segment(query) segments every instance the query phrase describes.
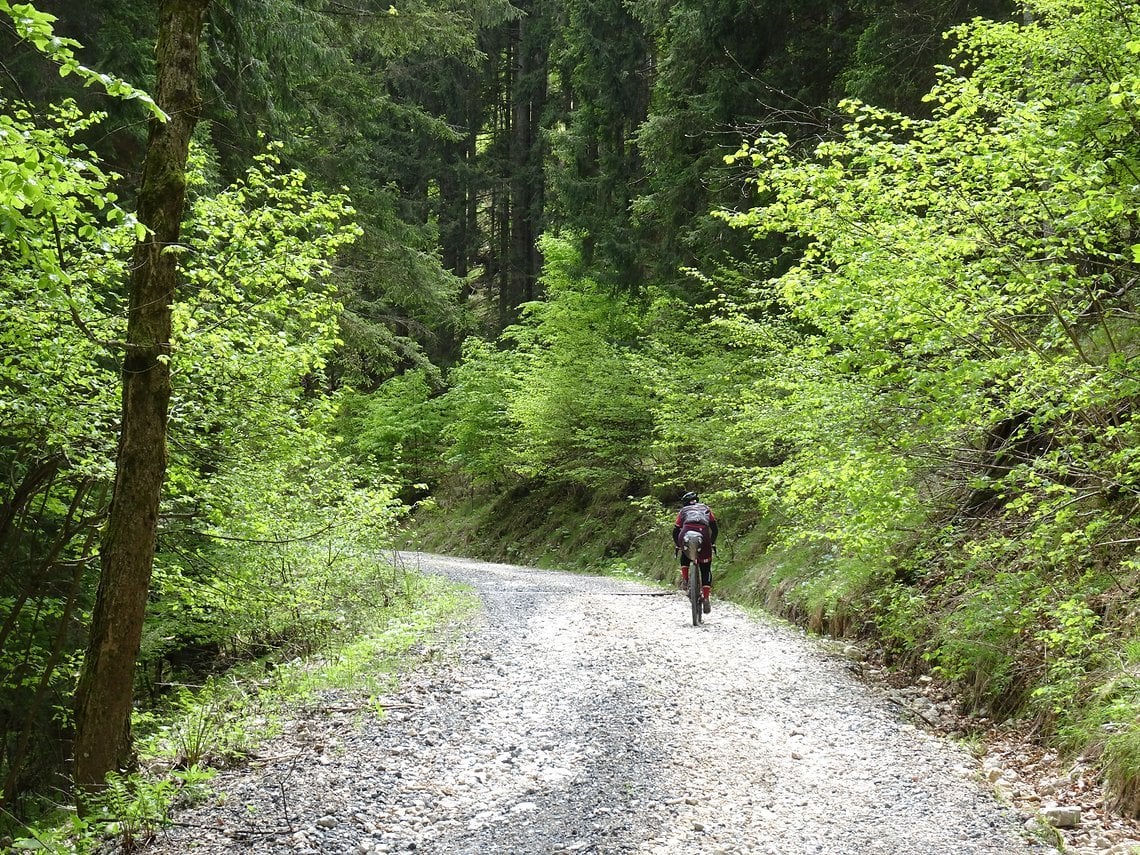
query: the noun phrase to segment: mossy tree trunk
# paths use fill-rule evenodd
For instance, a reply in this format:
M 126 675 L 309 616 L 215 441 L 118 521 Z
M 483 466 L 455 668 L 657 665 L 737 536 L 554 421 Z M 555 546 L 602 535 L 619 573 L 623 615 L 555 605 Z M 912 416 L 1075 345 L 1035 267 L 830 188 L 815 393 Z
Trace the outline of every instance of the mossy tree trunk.
M 155 551 L 159 504 L 165 473 L 170 374 L 171 310 L 175 292 L 177 253 L 171 250 L 178 242 L 186 189 L 185 172 L 189 143 L 198 115 L 199 40 L 209 0 L 163 0 L 156 54 L 155 101 L 169 116 L 168 122 L 151 121 L 139 203 L 139 219 L 150 231 L 136 246 L 132 268 L 126 350 L 122 368 L 122 420 L 113 496 L 101 551 L 101 571 L 88 644 L 76 696 L 75 782 L 81 793 L 101 788 L 107 773 L 128 765 L 132 751 L 130 727 L 134 678 Z

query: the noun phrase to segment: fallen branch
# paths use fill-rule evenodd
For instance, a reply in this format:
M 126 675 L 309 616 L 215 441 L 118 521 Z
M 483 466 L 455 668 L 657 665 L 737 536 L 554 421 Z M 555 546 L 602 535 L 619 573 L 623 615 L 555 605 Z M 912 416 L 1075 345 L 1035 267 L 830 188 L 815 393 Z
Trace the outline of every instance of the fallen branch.
M 401 702 L 371 702 L 351 705 L 319 707 L 318 709 L 323 712 L 355 712 L 364 709 L 370 709 L 378 706 L 384 709 L 392 709 L 396 710 L 411 709 L 422 709 L 422 705 L 413 704 Z
M 940 724 L 936 721 L 932 720 L 919 710 L 907 704 L 897 697 L 891 696 L 887 699 L 892 703 L 896 704 L 904 710 L 916 716 L 922 720 L 928 725 L 933 728 L 937 728 Z

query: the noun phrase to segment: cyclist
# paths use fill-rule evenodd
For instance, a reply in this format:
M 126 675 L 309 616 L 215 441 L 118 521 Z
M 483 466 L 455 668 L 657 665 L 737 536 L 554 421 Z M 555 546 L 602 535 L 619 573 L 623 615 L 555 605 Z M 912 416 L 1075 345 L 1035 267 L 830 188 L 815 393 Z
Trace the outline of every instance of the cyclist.
M 701 575 L 703 610 L 707 615 L 711 610 L 710 599 L 712 578 L 711 573 L 712 555 L 718 532 L 718 523 L 711 509 L 699 500 L 698 494 L 689 490 L 682 498 L 682 504 L 673 528 L 673 541 L 680 554 L 681 578 L 681 587 L 687 590 L 689 582 L 690 560 L 684 547 L 686 537 L 690 532 L 700 536 L 700 544 L 698 554 L 698 564 Z

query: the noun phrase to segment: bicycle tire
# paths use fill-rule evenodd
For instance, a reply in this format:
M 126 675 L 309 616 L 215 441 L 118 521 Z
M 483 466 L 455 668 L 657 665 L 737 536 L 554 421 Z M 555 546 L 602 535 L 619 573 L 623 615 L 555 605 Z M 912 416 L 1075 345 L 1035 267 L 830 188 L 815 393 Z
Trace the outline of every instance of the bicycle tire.
M 703 620 L 701 595 L 702 587 L 702 577 L 696 548 L 687 549 L 690 558 L 689 585 L 689 597 L 691 606 L 693 626 L 699 626 Z

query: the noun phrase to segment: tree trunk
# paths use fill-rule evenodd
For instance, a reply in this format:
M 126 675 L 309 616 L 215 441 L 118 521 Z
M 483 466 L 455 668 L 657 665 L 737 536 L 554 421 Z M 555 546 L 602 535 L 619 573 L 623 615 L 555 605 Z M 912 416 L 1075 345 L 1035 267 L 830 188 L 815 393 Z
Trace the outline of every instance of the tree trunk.
M 543 165 L 542 120 L 548 94 L 547 87 L 550 23 L 544 16 L 549 14 L 538 2 L 523 6 L 527 14 L 509 26 L 512 60 L 510 67 L 508 151 L 506 167 L 510 209 L 505 225 L 508 231 L 505 249 L 506 271 L 500 296 L 500 325 L 504 326 L 518 320 L 518 307 L 536 296 L 536 285 L 541 264 L 537 241 L 542 228 L 544 170 Z
M 170 380 L 171 309 L 175 291 L 177 253 L 165 250 L 178 242 L 185 197 L 185 171 L 189 142 L 198 114 L 199 39 L 209 0 L 163 0 L 156 54 L 156 102 L 170 117 L 168 122 L 151 121 L 139 203 L 139 219 L 151 232 L 136 245 L 132 268 L 126 350 L 122 370 L 122 420 L 114 489 L 101 551 L 101 571 L 88 644 L 76 696 L 75 781 L 81 793 L 101 788 L 107 773 L 126 766 L 132 758 L 130 727 L 135 672 L 155 550 L 159 504 L 166 466 L 166 441 Z

